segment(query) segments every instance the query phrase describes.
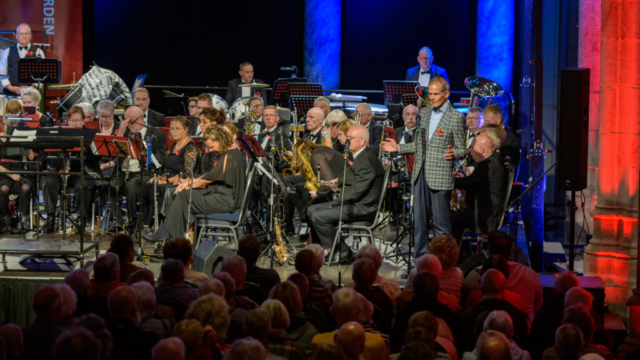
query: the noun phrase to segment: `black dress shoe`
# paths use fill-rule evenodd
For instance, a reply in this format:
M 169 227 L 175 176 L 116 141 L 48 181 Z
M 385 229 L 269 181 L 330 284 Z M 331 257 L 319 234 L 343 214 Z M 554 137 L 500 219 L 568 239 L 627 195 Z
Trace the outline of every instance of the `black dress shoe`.
M 333 257 L 331 260 L 331 264 L 346 264 L 351 262 L 354 260 L 353 253 L 350 247 L 345 244 L 338 244 L 334 252 Z M 325 263 L 328 263 L 330 259 L 329 257 L 330 253 L 325 256 Z
M 165 229 L 163 225 L 162 225 L 158 227 L 158 228 L 154 233 L 149 235 L 143 234 L 142 236 L 146 241 L 155 242 L 160 242 L 165 241 L 171 239 L 171 234 Z

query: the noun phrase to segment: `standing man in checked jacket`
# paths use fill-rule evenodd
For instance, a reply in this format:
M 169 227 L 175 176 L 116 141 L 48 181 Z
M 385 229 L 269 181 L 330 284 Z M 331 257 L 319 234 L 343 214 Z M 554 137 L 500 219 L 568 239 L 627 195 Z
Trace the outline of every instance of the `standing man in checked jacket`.
M 453 168 L 453 160 L 463 159 L 466 155 L 466 148 L 464 130 L 465 116 L 457 111 L 448 100 L 450 94 L 449 85 L 445 78 L 438 76 L 430 80 L 428 88 L 428 95 L 432 105 L 421 109 L 419 125 L 412 143 L 399 145 L 391 139 L 384 141 L 381 145 L 384 151 L 405 154 L 414 153 L 414 168 L 412 176 L 412 183 L 414 187 L 414 224 L 415 246 L 414 253 L 415 259 L 427 253 L 429 238 L 428 226 L 429 222 L 429 216 L 433 216 L 435 236 L 452 233 L 450 217 L 450 205 L 451 191 L 454 187 Z

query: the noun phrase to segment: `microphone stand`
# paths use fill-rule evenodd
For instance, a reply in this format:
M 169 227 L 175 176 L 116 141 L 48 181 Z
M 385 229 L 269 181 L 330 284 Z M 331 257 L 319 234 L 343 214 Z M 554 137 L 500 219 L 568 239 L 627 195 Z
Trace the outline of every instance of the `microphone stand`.
M 192 163 L 189 180 L 190 180 L 189 195 L 189 202 L 187 211 L 188 211 L 187 225 L 186 238 L 188 241 L 190 238 L 190 234 L 189 230 L 190 222 L 190 214 L 191 210 L 192 198 L 193 185 L 194 179 L 193 180 L 194 172 L 195 162 L 192 162 Z
M 270 268 L 273 269 L 273 266 L 275 254 L 273 247 L 274 216 L 274 201 L 275 203 L 274 184 L 275 176 L 278 176 L 275 172 L 275 159 L 277 155 L 277 149 L 273 143 L 272 148 L 270 153 L 271 157 L 271 174 L 273 178 L 270 181 L 269 210 L 269 228 L 266 236 L 269 243 L 268 247 L 268 251 L 270 251 Z
M 350 142 L 347 140 L 345 143 L 345 150 L 343 155 L 345 159 L 343 171 L 343 187 L 341 197 L 340 214 L 337 234 L 338 238 L 338 243 L 339 247 L 338 252 L 338 288 L 342 288 L 341 277 L 341 270 L 342 254 L 341 250 L 342 238 L 342 234 L 341 234 L 343 222 L 343 215 L 344 199 L 346 191 L 346 171 L 347 167 Z M 335 253 L 335 247 L 330 256 L 329 262 L 331 263 L 333 256 L 334 251 Z

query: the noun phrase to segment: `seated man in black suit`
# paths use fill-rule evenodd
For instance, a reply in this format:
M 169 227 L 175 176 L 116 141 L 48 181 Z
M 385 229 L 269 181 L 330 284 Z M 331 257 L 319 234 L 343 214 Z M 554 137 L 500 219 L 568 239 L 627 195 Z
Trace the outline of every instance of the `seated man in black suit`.
M 476 163 L 475 171 L 467 177 L 455 178 L 455 188 L 466 190 L 466 210 L 452 213 L 453 235 L 460 243 L 465 227 L 476 233 L 487 234 L 492 231 L 497 230 L 503 209 L 507 186 L 505 169 L 503 164 L 493 152 L 493 141 L 485 134 L 481 133 L 472 140 L 470 152 Z
M 260 241 L 254 234 L 247 234 L 240 239 L 237 251 L 237 254 L 246 260 L 247 266 L 247 271 L 246 282 L 254 284 L 260 287 L 266 295 L 275 286 L 281 282 L 280 278 L 276 270 L 267 268 L 259 268 L 256 264 L 261 252 L 261 246 Z
M 146 124 L 151 126 L 158 127 L 164 127 L 164 114 L 159 113 L 149 108 L 150 102 L 150 98 L 149 91 L 143 87 L 136 89 L 133 100 L 135 105 L 136 105 L 143 111 L 144 115 L 144 120 Z
M 418 81 L 421 87 L 428 87 L 430 79 L 440 76 L 445 78 L 449 84 L 449 81 L 446 70 L 443 68 L 433 64 L 434 57 L 431 49 L 425 46 L 420 49 L 417 58 L 419 65 L 412 67 L 407 70 L 405 81 Z
M 159 169 L 164 163 L 167 152 L 167 146 L 166 137 L 164 133 L 153 126 L 144 125 L 143 113 L 142 109 L 137 106 L 132 106 L 127 109 L 124 115 L 125 120 L 121 122 L 118 132 L 121 136 L 130 137 L 133 141 L 140 142 L 140 134 L 143 139 L 141 146 L 146 149 L 148 143 L 148 139 L 152 136 L 152 165 Z M 129 226 L 134 226 L 134 214 L 138 214 L 136 205 L 140 200 L 139 196 L 140 185 L 140 181 L 147 183 L 152 177 L 148 174 L 141 175 L 140 161 L 136 159 L 125 159 L 120 169 L 122 171 L 121 178 L 125 178 L 125 193 L 129 222 Z
M 351 152 L 353 159 L 352 165 L 348 167 L 345 176 L 334 179 L 342 189 L 338 198 L 329 202 L 309 206 L 307 210 L 307 216 L 311 229 L 312 238 L 323 245 L 326 255 L 330 252 L 341 216 L 341 206 L 343 202 L 342 220 L 346 222 L 363 221 L 373 221 L 378 208 L 378 204 L 381 192 L 385 190 L 382 187 L 385 173 L 381 163 L 374 152 L 368 147 L 369 141 L 369 133 L 363 125 L 355 125 L 348 130 L 346 147 Z M 341 258 L 349 259 L 348 255 Z
M 481 107 L 473 107 L 468 110 L 466 117 L 467 130 L 469 133 L 467 144 L 467 149 L 469 149 L 472 141 L 475 136 L 479 135 L 484 125 L 484 116 Z M 468 154 L 466 160 L 465 173 L 468 175 L 472 173 L 475 167 L 475 161 L 471 155 L 472 154 Z M 501 144 L 501 140 L 496 140 L 492 139 L 494 142 L 494 148 L 497 143 Z
M 326 130 L 323 123 L 325 117 L 324 112 L 321 108 L 317 107 L 313 107 L 307 111 L 305 122 L 306 129 L 303 135 L 303 140 L 308 140 L 316 144 L 320 145 L 325 144 L 324 137 L 329 137 L 329 140 L 325 143 L 327 144 L 332 141 L 330 139 L 331 135 L 330 131 Z
M 520 157 L 520 142 L 517 135 L 511 131 L 505 128 L 503 120 L 503 113 L 501 109 L 498 105 L 493 104 L 486 107 L 483 111 L 484 120 L 485 124 L 492 124 L 500 126 L 506 130 L 506 137 L 499 148 L 498 152 L 503 160 L 509 162 L 514 169 L 518 168 Z
M 379 151 L 379 147 L 382 140 L 382 135 L 384 131 L 384 127 L 374 121 L 372 123 L 372 110 L 370 106 L 366 103 L 361 103 L 356 107 L 356 111 L 360 111 L 361 115 L 361 124 L 368 130 L 369 136 L 369 142 L 368 147 L 372 150 L 376 157 L 378 157 Z
M 224 100 L 230 105 L 236 100 L 240 98 L 251 97 L 257 96 L 263 98 L 263 103 L 267 103 L 266 91 L 262 88 L 240 87 L 239 85 L 253 82 L 258 83 L 264 83 L 263 81 L 254 77 L 254 70 L 252 64 L 248 62 L 240 63 L 239 72 L 240 77 L 230 80 L 227 86 L 227 92 Z
M 265 129 L 265 124 L 263 120 L 263 113 L 265 108 L 264 103 L 264 99 L 260 97 L 253 97 L 248 101 L 248 105 L 251 111 L 251 115 L 252 119 L 255 124 L 252 133 L 247 135 L 253 136 L 256 140 L 260 141 L 260 135 Z M 242 132 L 247 131 L 245 123 L 247 119 L 246 120 L 244 116 L 239 118 L 236 124 L 237 128 Z M 277 115 L 277 108 L 276 113 Z

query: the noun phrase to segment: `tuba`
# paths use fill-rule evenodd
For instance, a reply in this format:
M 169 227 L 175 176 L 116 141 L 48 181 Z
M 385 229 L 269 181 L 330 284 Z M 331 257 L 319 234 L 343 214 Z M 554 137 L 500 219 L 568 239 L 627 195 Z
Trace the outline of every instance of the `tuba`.
M 431 102 L 428 96 L 428 87 L 418 86 L 415 89 L 415 91 L 418 96 L 418 102 L 417 106 L 419 110 L 420 109 L 426 106 L 431 106 Z

